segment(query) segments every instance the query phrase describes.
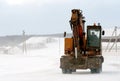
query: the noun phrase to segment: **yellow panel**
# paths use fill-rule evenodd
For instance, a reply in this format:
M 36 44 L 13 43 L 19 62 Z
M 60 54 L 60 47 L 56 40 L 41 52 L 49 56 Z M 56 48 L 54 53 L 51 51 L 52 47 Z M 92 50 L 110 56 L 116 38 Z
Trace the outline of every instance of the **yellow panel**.
M 73 49 L 73 39 L 71 38 L 65 38 L 65 51 L 72 51 Z

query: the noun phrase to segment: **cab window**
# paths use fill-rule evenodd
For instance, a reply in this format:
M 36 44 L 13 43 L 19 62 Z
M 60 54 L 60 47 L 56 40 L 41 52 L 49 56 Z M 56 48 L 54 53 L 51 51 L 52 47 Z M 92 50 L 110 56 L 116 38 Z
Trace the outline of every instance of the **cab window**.
M 88 30 L 88 34 L 87 41 L 88 39 L 87 44 L 87 45 L 91 47 L 99 47 L 100 45 L 100 30 L 96 29 L 90 29 Z

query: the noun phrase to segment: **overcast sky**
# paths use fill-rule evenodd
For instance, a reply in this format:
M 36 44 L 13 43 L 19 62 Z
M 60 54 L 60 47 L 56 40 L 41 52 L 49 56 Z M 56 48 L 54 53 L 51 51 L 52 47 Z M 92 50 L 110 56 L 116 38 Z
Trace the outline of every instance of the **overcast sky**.
M 57 33 L 61 33 L 65 31 L 69 32 L 71 31 L 70 29 L 69 22 L 71 15 L 71 9 L 75 9 L 74 8 L 78 9 L 82 9 L 84 15 L 86 20 L 86 25 L 91 24 L 95 23 L 93 22 L 100 23 L 103 27 L 104 28 L 111 28 L 115 26 L 120 26 L 120 1 L 118 0 L 0 0 L 0 36 L 11 35 L 18 35 L 22 34 L 22 30 L 25 30 L 26 34 L 48 34 Z

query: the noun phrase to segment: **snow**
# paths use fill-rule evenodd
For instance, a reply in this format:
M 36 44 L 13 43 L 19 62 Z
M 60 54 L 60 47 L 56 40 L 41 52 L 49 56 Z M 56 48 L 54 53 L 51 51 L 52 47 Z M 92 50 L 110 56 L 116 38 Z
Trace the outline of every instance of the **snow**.
M 19 53 L 17 54 L 0 54 L 0 81 L 57 81 L 89 81 L 120 81 L 120 51 L 119 49 L 117 53 L 115 50 L 113 50 L 110 52 L 105 52 L 105 50 L 103 50 L 103 54 L 105 59 L 105 61 L 103 64 L 103 72 L 99 74 L 92 74 L 91 75 L 90 70 L 77 70 L 77 72 L 70 74 L 62 74 L 60 67 L 59 69 L 60 61 L 59 63 L 60 56 L 64 54 L 64 39 L 62 38 L 52 38 L 49 40 L 56 40 L 56 41 L 48 43 L 46 42 L 43 42 L 43 40 L 48 39 L 42 37 L 41 40 L 44 44 L 45 43 L 46 47 L 42 49 L 38 49 L 28 50 L 26 54 Z M 36 39 L 36 40 L 38 43 L 37 38 L 33 38 L 29 40 L 29 43 L 34 42 L 35 44 L 35 41 L 32 41 Z M 104 48 L 106 44 L 103 43 Z

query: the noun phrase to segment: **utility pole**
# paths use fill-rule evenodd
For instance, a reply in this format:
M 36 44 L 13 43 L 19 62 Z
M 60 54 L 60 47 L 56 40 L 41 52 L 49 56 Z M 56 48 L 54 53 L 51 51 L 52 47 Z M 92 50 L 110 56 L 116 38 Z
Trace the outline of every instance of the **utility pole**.
M 107 51 L 109 46 L 112 39 L 113 38 L 110 38 L 106 48 L 105 51 Z M 114 35 L 116 29 L 114 29 L 114 30 L 111 37 Z
M 117 27 L 115 27 L 116 31 L 115 35 L 116 39 L 115 38 L 116 48 L 116 53 L 117 51 L 117 44 L 118 40 L 117 31 Z
M 114 42 L 109 50 L 110 52 L 111 50 L 116 43 L 116 53 L 117 51 L 117 28 L 116 26 L 114 30 L 115 32 L 115 38 Z
M 27 52 L 26 47 L 26 40 L 25 35 L 25 31 L 23 29 L 23 54 L 25 54 Z
M 120 35 L 120 33 L 118 36 L 117 33 L 117 29 L 119 29 L 119 27 L 115 27 L 114 32 L 113 30 L 112 37 L 115 33 L 115 38 L 114 42 L 109 50 L 110 52 L 111 50 L 112 49 L 114 45 L 116 45 L 115 48 L 117 53 L 117 46 L 118 38 Z M 113 38 L 110 38 L 107 46 L 105 51 L 107 51 L 107 50 L 112 39 Z

